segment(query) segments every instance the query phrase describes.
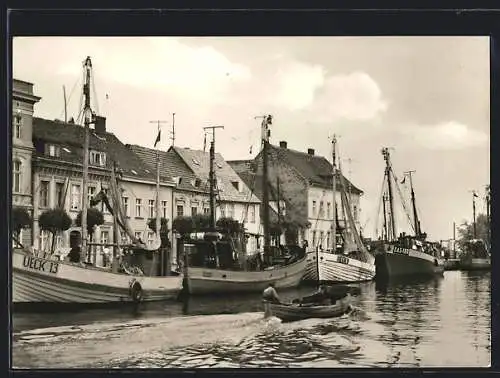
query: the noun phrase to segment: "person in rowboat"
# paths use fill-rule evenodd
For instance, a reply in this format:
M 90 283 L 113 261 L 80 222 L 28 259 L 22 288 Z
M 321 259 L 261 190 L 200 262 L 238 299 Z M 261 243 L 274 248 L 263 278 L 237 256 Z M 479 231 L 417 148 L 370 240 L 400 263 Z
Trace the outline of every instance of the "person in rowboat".
M 272 314 L 270 303 L 280 303 L 280 300 L 274 286 L 275 286 L 274 283 L 270 283 L 267 288 L 263 291 L 263 297 L 262 295 L 264 306 L 264 318 L 267 318 L 273 315 Z

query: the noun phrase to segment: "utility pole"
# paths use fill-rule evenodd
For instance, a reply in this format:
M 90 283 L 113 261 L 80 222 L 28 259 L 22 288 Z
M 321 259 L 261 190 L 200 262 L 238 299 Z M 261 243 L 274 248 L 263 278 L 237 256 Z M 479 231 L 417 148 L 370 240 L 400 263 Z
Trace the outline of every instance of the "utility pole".
M 171 136 L 170 138 L 172 142 L 172 146 L 175 146 L 175 114 L 177 113 L 172 113 L 172 128 L 171 133 L 170 131 Z
M 473 197 L 473 238 L 476 239 L 476 214 L 475 201 L 475 197 L 477 197 L 477 194 L 475 190 L 472 191 Z
M 202 128 L 206 130 L 212 129 L 212 140 L 210 146 L 210 170 L 209 174 L 210 192 L 210 229 L 215 231 L 215 179 L 216 181 L 214 168 L 215 154 L 215 129 L 224 129 L 224 126 L 218 126 L 210 126 Z

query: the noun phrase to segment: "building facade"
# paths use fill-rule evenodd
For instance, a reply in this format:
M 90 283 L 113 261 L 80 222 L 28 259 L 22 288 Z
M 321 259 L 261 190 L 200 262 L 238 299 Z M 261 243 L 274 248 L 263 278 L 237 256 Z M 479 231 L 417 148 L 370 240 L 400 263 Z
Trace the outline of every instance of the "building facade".
M 40 101 L 40 97 L 34 95 L 33 90 L 33 84 L 22 80 L 13 79 L 12 98 L 12 202 L 12 206 L 25 208 L 32 217 L 33 215 L 33 199 L 32 176 L 32 157 L 34 149 L 32 138 L 32 124 L 35 104 Z M 27 228 L 22 231 L 20 237 L 21 244 L 28 246 L 32 245 L 33 239 L 33 233 L 31 228 Z
M 71 228 L 60 235 L 56 241 L 56 247 L 66 252 L 72 247 L 81 243 L 81 227 L 76 226 L 75 219 L 82 208 L 83 192 L 83 151 L 84 131 L 83 127 L 72 123 L 35 118 L 33 124 L 33 139 L 35 150 L 33 161 L 34 213 L 34 223 L 33 227 L 35 238 L 33 244 L 36 249 L 47 250 L 51 242 L 49 234 L 40 230 L 39 217 L 45 210 L 58 207 L 65 209 L 73 221 Z M 90 133 L 89 170 L 87 189 L 88 202 L 102 190 L 108 193 L 112 167 L 116 164 L 120 175 L 121 199 L 123 208 L 135 237 L 140 238 L 146 243 L 153 243 L 155 233 L 147 225 L 148 220 L 156 216 L 156 172 L 150 169 L 111 133 L 106 131 L 105 117 L 98 117 L 98 121 Z M 113 234 L 113 219 L 105 205 L 101 203 L 95 206 L 104 214 L 104 224 L 95 228 L 92 242 L 103 243 L 128 243 L 129 239 L 123 230 L 118 236 Z M 168 217 L 172 210 L 172 195 L 175 184 L 171 179 L 162 176 L 159 196 L 161 203 L 161 212 Z M 98 265 L 105 247 L 98 247 L 96 252 Z
M 298 238 L 299 243 L 307 242 L 310 248 L 327 249 L 333 247 L 332 227 L 334 216 L 334 202 L 332 176 L 333 168 L 330 162 L 324 157 L 315 155 L 315 151 L 311 148 L 304 152 L 289 149 L 286 142 L 282 141 L 279 146 L 269 145 L 268 176 L 271 183 L 280 183 L 280 193 L 287 205 L 287 217 L 301 225 Z M 232 167 L 242 176 L 251 172 L 262 175 L 262 151 L 254 160 L 246 161 L 236 161 L 230 162 Z M 355 222 L 359 231 L 359 204 L 362 191 L 355 186 L 344 177 L 345 182 L 350 191 L 351 205 Z M 338 217 L 341 224 L 344 217 L 341 206 L 340 192 L 336 190 L 335 199 L 337 205 Z

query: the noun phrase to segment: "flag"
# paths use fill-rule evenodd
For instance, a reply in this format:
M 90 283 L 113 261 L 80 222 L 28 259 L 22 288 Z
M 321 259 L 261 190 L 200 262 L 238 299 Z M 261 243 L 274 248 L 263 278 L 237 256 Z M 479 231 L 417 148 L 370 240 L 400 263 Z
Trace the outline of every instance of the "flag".
M 158 130 L 158 134 L 154 144 L 154 146 L 155 148 L 158 142 L 159 144 L 161 137 L 161 130 Z
M 406 176 L 404 176 L 401 182 L 401 184 L 404 184 L 405 182 Z

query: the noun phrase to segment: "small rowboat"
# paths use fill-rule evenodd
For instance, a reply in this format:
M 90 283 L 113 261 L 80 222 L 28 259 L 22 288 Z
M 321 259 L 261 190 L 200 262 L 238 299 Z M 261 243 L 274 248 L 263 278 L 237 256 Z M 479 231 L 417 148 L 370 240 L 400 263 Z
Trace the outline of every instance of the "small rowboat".
M 269 306 L 268 309 L 270 313 L 269 315 L 274 316 L 280 319 L 284 322 L 288 322 L 302 320 L 312 318 L 330 318 L 339 317 L 345 314 L 351 310 L 351 296 L 347 295 L 346 297 L 338 300 L 332 305 L 300 304 L 293 303 L 289 304 L 285 303 L 278 303 L 264 302 L 264 306 Z

